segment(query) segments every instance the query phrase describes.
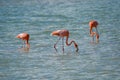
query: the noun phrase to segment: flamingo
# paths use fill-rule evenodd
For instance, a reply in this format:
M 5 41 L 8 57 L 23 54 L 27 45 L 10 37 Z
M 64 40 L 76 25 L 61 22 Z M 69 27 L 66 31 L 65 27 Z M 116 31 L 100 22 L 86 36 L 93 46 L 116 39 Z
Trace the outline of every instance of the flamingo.
M 28 33 L 21 33 L 19 34 L 15 37 L 21 39 L 25 42 L 23 43 L 26 44 L 27 48 L 30 48 L 29 40 L 29 36 L 30 37 Z
M 69 43 L 68 44 L 69 32 L 68 30 L 58 30 L 54 31 L 50 34 L 53 36 L 58 36 L 59 38 L 55 44 L 54 45 L 55 50 L 57 51 L 56 46 L 60 39 L 62 38 L 62 50 L 64 54 L 64 37 L 66 37 L 66 45 L 69 46 L 73 43 L 74 43 L 74 47 L 76 48 L 76 52 L 78 52 L 79 48 L 78 50 L 78 46 L 77 43 L 73 40 Z
M 99 34 L 97 29 L 98 23 L 97 21 L 93 20 L 92 19 L 89 23 L 90 30 L 89 33 L 90 31 L 90 36 L 93 37 L 93 41 L 94 39 L 94 35 L 96 35 L 96 41 L 100 40 L 99 39 Z M 96 30 L 96 32 L 93 32 L 92 29 L 95 28 Z

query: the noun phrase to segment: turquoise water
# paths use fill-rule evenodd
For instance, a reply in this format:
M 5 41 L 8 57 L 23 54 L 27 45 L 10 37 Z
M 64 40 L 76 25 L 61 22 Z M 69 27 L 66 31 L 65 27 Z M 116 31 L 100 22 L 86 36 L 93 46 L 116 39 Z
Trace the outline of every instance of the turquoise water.
M 120 0 L 0 0 L 0 80 L 120 80 L 120 24 Z M 62 53 L 62 45 L 61 40 L 57 46 L 58 52 L 55 52 L 53 45 L 57 41 L 57 37 L 50 36 L 51 32 L 59 29 L 68 29 L 70 32 L 70 36 L 69 41 L 73 39 L 78 43 L 79 48 L 79 52 L 75 52 L 75 49 L 73 45 L 69 47 L 65 46 L 65 54 Z M 89 35 L 89 28 L 88 24 L 90 20 L 97 20 L 99 23 L 98 30 L 100 34 L 100 43 L 91 42 L 92 38 Z M 30 49 L 21 48 L 22 44 L 21 45 L 21 40 L 15 38 L 16 35 L 23 32 L 26 32 L 30 34 L 30 45 L 31 45 Z

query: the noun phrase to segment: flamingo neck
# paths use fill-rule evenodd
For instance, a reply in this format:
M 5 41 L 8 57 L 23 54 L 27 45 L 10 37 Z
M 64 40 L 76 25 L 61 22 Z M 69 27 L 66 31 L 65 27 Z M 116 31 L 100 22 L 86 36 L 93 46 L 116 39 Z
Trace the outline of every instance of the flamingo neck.
M 29 40 L 26 40 L 26 45 L 29 49 L 30 47 Z
M 69 44 L 68 42 L 68 38 L 69 38 L 67 35 L 66 40 L 66 45 L 69 46 L 72 44 L 72 40 Z
M 74 43 L 74 47 L 76 48 L 76 52 L 78 52 L 78 46 L 75 41 L 71 40 L 73 41 L 70 41 L 70 43 L 68 43 L 68 39 L 69 37 L 67 35 L 66 40 L 66 45 L 69 46 L 73 43 Z
M 90 35 L 92 32 L 92 28 L 90 26 Z

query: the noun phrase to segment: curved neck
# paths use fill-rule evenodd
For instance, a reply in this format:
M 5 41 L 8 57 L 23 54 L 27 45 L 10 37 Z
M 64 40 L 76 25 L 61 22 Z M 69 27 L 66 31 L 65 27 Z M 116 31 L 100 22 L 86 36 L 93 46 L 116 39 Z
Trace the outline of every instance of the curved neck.
M 91 35 L 93 33 L 92 28 L 91 26 L 90 28 L 90 31 L 89 31 Z M 98 33 L 99 35 L 97 28 L 98 27 L 95 27 L 97 35 Z
M 68 43 L 68 39 L 69 37 L 67 35 L 66 40 L 66 45 L 69 46 L 73 43 L 74 43 L 74 47 L 76 48 L 76 52 L 78 52 L 78 46 L 75 41 L 71 40 L 73 41 L 70 41 L 70 43 Z
M 29 40 L 26 40 L 26 44 L 29 44 Z
M 70 43 L 68 43 L 68 39 L 69 37 L 67 35 L 66 40 L 66 45 L 68 45 L 68 46 L 72 44 Z

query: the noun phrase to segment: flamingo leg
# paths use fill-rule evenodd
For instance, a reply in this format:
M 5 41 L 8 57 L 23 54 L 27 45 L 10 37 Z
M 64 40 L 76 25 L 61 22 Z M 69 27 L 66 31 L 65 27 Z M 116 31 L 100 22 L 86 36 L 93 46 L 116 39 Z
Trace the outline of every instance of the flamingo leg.
M 92 38 L 93 38 L 93 42 L 94 40 L 94 34 Z
M 23 49 L 25 46 L 25 41 L 23 39 Z
M 54 47 L 57 53 L 57 51 L 56 46 L 59 41 L 61 38 L 60 36 L 59 38 L 55 44 L 54 43 Z
M 62 50 L 64 54 L 64 36 L 62 39 Z
M 99 35 L 97 28 L 96 26 L 96 31 Z

